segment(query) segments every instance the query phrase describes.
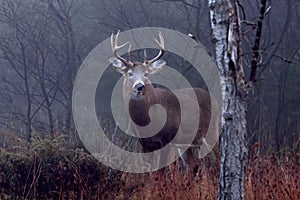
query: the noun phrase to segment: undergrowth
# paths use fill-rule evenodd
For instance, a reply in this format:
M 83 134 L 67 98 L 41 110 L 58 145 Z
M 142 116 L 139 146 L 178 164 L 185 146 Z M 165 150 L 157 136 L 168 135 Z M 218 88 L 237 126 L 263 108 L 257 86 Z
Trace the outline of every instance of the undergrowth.
M 63 147 L 61 138 L 50 141 L 51 140 L 34 139 L 30 147 L 18 152 L 12 152 L 1 149 L 0 156 L 0 199 L 94 199 L 168 199 L 217 199 L 218 177 L 219 164 L 210 162 L 208 158 L 202 162 L 196 173 L 187 172 L 182 163 L 178 161 L 166 168 L 156 173 L 138 174 L 123 173 L 104 166 L 87 153 L 80 149 L 72 149 Z M 245 180 L 245 199 L 297 199 L 300 195 L 300 154 L 297 152 L 290 152 L 288 156 L 284 156 L 279 159 L 275 154 L 263 155 L 256 155 L 247 161 L 247 166 Z

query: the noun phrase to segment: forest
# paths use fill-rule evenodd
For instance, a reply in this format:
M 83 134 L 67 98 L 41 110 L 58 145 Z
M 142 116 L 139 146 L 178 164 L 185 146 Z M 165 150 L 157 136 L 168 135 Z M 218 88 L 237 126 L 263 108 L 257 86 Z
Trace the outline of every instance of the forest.
M 216 59 L 215 47 L 212 37 L 208 0 L 110 0 L 106 1 L 92 0 L 0 0 L 0 169 L 0 199 L 216 199 L 218 195 L 218 179 L 220 160 L 208 156 L 203 159 L 198 170 L 193 173 L 185 173 L 184 165 L 178 160 L 166 168 L 163 177 L 155 173 L 138 174 L 122 172 L 108 167 L 97 161 L 85 147 L 77 133 L 73 116 L 72 103 L 73 90 L 76 76 L 81 65 L 92 50 L 103 41 L 110 38 L 112 33 L 144 27 L 159 27 L 174 30 L 186 35 L 192 35 L 193 39 L 204 46 L 209 55 Z M 300 67 L 300 2 L 296 0 L 252 0 L 238 0 L 241 19 L 242 41 L 242 62 L 246 79 L 252 78 L 251 67 L 255 52 L 257 60 L 257 69 L 253 87 L 249 95 L 247 110 L 247 134 L 245 140 L 247 150 L 244 199 L 297 199 L 300 195 Z M 191 66 L 182 59 L 167 52 L 164 57 L 169 66 L 174 66 L 191 80 L 191 85 L 206 89 L 202 82 L 193 76 L 194 72 Z M 96 106 L 99 122 L 109 133 L 114 133 L 117 126 L 108 110 L 111 102 L 99 101 Z M 106 88 L 106 93 L 96 93 L 96 100 L 111 95 L 113 86 L 121 76 L 108 68 L 99 84 L 100 89 Z M 259 26 L 261 30 L 259 49 L 255 49 L 255 42 Z M 128 138 L 117 138 L 109 136 L 117 144 L 127 143 Z M 261 7 L 264 2 L 265 10 L 261 16 Z M 149 57 L 156 52 L 150 50 Z M 138 52 L 132 56 L 138 58 Z

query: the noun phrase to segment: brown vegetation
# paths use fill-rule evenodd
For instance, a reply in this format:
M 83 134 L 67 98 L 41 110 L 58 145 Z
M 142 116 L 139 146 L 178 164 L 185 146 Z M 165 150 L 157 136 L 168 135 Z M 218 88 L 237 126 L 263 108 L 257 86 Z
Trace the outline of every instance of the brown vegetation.
M 149 174 L 132 174 L 119 172 L 104 166 L 87 153 L 80 149 L 75 149 L 66 148 L 63 138 L 58 138 L 52 141 L 39 139 L 34 139 L 30 147 L 18 152 L 11 152 L 1 149 L 0 156 L 0 199 L 217 199 L 218 177 L 218 173 L 219 169 L 218 164 L 211 162 L 209 158 L 206 158 L 201 165 L 196 174 L 188 173 L 179 161 L 165 169 L 164 177 L 159 176 L 155 173 Z M 256 155 L 248 160 L 245 187 L 245 199 L 297 199 L 300 195 L 300 154 L 297 152 L 290 152 L 279 159 L 275 154 L 271 154 L 264 156 Z

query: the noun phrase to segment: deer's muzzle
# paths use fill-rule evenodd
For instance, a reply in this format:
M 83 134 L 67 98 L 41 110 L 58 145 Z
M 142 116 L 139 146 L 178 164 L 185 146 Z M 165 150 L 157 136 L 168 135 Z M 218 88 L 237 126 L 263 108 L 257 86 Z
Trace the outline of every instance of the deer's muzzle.
M 133 86 L 134 92 L 134 94 L 138 96 L 143 94 L 144 88 L 145 88 L 145 84 L 141 81 L 136 82 Z

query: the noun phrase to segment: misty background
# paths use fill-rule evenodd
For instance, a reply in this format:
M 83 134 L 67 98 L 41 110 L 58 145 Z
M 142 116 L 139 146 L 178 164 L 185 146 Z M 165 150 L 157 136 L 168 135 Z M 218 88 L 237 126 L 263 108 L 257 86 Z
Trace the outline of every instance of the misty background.
M 214 56 L 214 48 L 211 38 L 211 30 L 209 22 L 209 10 L 206 0 L 110 0 L 106 1 L 92 0 L 0 0 L 0 133 L 0 147 L 6 148 L 8 144 L 8 139 L 19 138 L 29 141 L 34 136 L 52 139 L 60 135 L 66 135 L 72 140 L 79 140 L 75 130 L 72 115 L 72 90 L 77 71 L 88 53 L 101 42 L 110 37 L 111 33 L 142 27 L 162 27 L 172 29 L 187 34 L 191 33 L 200 42 L 205 46 L 210 54 Z M 298 0 L 273 0 L 269 5 L 263 25 L 260 55 L 260 63 L 254 90 L 251 96 L 248 112 L 248 143 L 250 147 L 256 142 L 261 143 L 264 151 L 286 151 L 295 148 L 300 145 L 300 78 L 300 4 Z M 241 0 L 244 37 L 243 38 L 243 64 L 246 70 L 250 68 L 252 56 L 252 47 L 254 42 L 256 22 L 259 15 L 259 1 L 251 1 Z M 193 74 L 193 69 L 177 58 L 173 59 L 172 55 L 166 54 L 163 58 L 168 61 L 168 65 L 181 69 L 186 73 Z M 111 80 L 116 80 L 120 75 L 108 71 L 107 74 L 115 77 Z M 116 81 L 106 82 L 111 88 Z M 102 123 L 111 123 L 104 119 Z

